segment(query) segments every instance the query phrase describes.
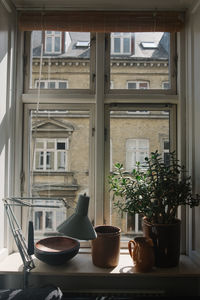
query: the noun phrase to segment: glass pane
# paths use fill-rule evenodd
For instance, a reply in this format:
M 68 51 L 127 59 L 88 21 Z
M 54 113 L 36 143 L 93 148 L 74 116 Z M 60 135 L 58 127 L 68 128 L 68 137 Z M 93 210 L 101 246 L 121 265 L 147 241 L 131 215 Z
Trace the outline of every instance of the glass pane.
M 88 110 L 56 110 L 32 110 L 30 116 L 30 122 L 33 126 L 29 133 L 30 139 L 29 149 L 30 181 L 30 196 L 38 197 L 38 204 L 52 205 L 50 201 L 55 205 L 55 198 L 60 197 L 65 199 L 70 208 L 64 207 L 60 210 L 43 210 L 43 225 L 38 222 L 42 222 L 37 212 L 36 218 L 33 214 L 33 219 L 37 224 L 37 228 L 43 226 L 42 232 L 35 232 L 35 238 L 36 240 L 46 235 L 54 235 L 58 234 L 56 231 L 57 226 L 74 212 L 79 195 L 85 193 L 89 196 L 91 193 L 89 187 L 89 161 L 90 147 L 89 143 L 90 123 L 90 115 Z M 36 151 L 35 144 L 41 142 L 44 146 L 44 151 Z M 43 200 L 39 200 L 42 197 L 47 197 L 49 201 Z M 90 203 L 90 207 L 93 205 L 91 196 Z M 38 166 L 38 170 L 34 166 L 34 161 L 36 161 L 35 165 Z M 33 213 L 38 209 L 34 208 Z M 68 143 L 68 138 L 71 141 Z
M 136 89 L 137 87 L 136 86 L 136 82 L 128 82 L 128 89 Z
M 53 170 L 55 169 L 54 164 L 54 152 L 46 152 L 46 169 L 49 170 Z
M 65 32 L 61 34 L 61 32 L 54 32 L 49 35 L 41 31 L 32 31 L 31 40 L 31 56 L 30 79 L 30 88 L 33 89 L 38 88 L 37 82 L 39 81 L 39 76 L 44 85 L 40 88 L 64 89 L 68 88 L 73 89 L 90 89 L 90 32 Z M 42 59 L 41 76 L 40 75 L 40 69 L 41 55 Z M 43 48 L 42 44 L 45 36 L 46 40 Z M 61 45 L 65 45 L 64 46 L 61 52 Z M 56 81 L 55 85 L 51 81 Z M 41 53 L 42 48 L 43 52 Z
M 44 166 L 44 152 L 36 152 L 35 159 L 35 169 L 38 170 L 43 170 Z
M 47 141 L 47 149 L 54 149 L 55 147 L 55 141 Z
M 114 38 L 114 53 L 120 53 L 120 38 Z
M 55 52 L 60 52 L 61 51 L 60 46 L 60 37 L 55 37 Z
M 46 50 L 45 48 L 46 52 L 52 52 L 52 38 L 51 37 L 47 37 L 46 40 Z
M 65 159 L 66 153 L 64 152 L 58 152 L 57 159 L 57 166 L 58 170 L 65 170 Z
M 39 149 L 43 149 L 44 147 L 44 143 L 40 141 L 36 141 L 36 148 Z
M 35 214 L 35 222 L 34 226 L 35 230 L 42 230 L 43 228 L 43 212 L 41 211 L 36 211 Z
M 53 212 L 51 211 L 47 211 L 45 214 L 45 229 L 53 229 Z
M 56 87 L 56 83 L 54 82 L 48 82 L 48 88 L 51 89 L 55 89 Z
M 59 82 L 59 89 L 66 89 L 67 87 L 67 83 L 65 82 Z
M 168 160 L 165 152 L 164 145 L 167 146 L 165 142 L 169 140 L 169 122 L 170 114 L 163 114 L 163 111 L 149 110 L 147 115 L 145 110 L 132 110 L 128 108 L 126 111 L 119 110 L 111 111 L 110 114 L 110 139 L 112 140 L 112 144 L 110 147 L 110 157 L 112 160 L 112 173 L 114 170 L 114 164 L 118 163 L 122 163 L 124 167 L 124 171 L 131 172 L 136 165 L 136 161 L 140 162 L 145 171 L 145 157 L 150 155 L 151 152 L 157 150 L 163 155 L 163 160 Z M 138 233 L 142 230 L 141 225 L 141 219 L 137 216 L 126 215 L 126 213 L 122 214 L 113 206 L 112 191 L 110 194 L 110 201 L 112 209 L 111 212 L 111 220 L 112 224 L 121 228 L 122 230 L 122 235 L 123 239 L 128 238 L 131 232 Z
M 110 55 L 111 59 L 110 70 L 110 81 L 113 81 L 113 89 L 153 89 L 170 89 L 170 33 L 164 32 L 136 32 L 134 33 L 130 33 L 128 38 L 127 34 L 123 33 L 118 34 L 118 37 L 111 33 L 110 37 L 111 41 L 111 51 Z M 138 82 L 137 86 L 133 83 L 127 84 L 127 82 Z
M 123 52 L 126 53 L 130 53 L 130 38 L 124 38 L 123 43 Z
M 65 150 L 66 148 L 66 143 L 64 142 L 57 142 L 57 149 L 61 149 Z

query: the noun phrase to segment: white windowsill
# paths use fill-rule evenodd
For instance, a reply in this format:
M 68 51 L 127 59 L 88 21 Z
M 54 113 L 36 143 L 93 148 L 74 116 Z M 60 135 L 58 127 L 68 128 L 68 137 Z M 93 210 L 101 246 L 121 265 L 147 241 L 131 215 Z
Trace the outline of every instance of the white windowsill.
M 182 255 L 181 256 L 179 265 L 177 267 L 169 268 L 154 268 L 151 272 L 145 273 L 135 273 L 133 266 L 133 262 L 129 254 L 125 253 L 120 254 L 120 258 L 118 266 L 114 268 L 100 268 L 95 266 L 92 262 L 92 258 L 90 253 L 79 252 L 75 257 L 65 264 L 60 266 L 51 266 L 44 263 L 33 256 L 34 262 L 36 267 L 30 272 L 39 275 L 53 275 L 62 274 L 63 276 L 68 275 L 85 275 L 83 276 L 92 275 L 118 275 L 116 274 L 125 275 L 134 275 L 138 276 L 142 275 L 151 276 L 195 276 L 200 277 L 200 268 L 192 262 L 192 261 L 188 256 Z M 23 268 L 23 264 L 19 253 L 13 253 L 0 262 L 0 274 L 9 273 L 18 273 L 22 272 Z

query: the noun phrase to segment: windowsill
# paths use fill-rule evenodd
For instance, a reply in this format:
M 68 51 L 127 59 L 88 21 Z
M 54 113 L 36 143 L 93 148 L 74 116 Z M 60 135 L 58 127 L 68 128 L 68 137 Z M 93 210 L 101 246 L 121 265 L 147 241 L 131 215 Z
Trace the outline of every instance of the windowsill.
M 126 253 L 121 253 L 119 263 L 117 267 L 108 269 L 100 268 L 93 265 L 91 254 L 88 253 L 81 252 L 64 265 L 58 266 L 51 266 L 44 263 L 35 258 L 34 261 L 36 268 L 31 271 L 29 275 L 29 286 L 39 286 L 49 284 L 53 284 L 58 286 L 65 291 L 80 291 L 106 290 L 114 289 L 122 290 L 126 289 L 130 290 L 135 289 L 140 289 L 142 285 L 144 289 L 161 289 L 168 293 L 171 293 L 172 286 L 176 286 L 176 295 L 187 293 L 187 289 L 192 289 L 194 295 L 200 295 L 199 285 L 200 283 L 200 268 L 192 262 L 192 260 L 187 256 L 181 255 L 179 266 L 172 268 L 156 268 L 147 273 L 136 273 L 133 268 L 133 263 L 131 257 Z M 0 264 L 0 278 L 8 278 L 6 282 L 12 282 L 17 288 L 22 282 L 22 275 L 23 265 L 19 253 L 13 253 L 3 260 Z M 0 286 L 0 288 L 9 288 L 9 286 Z
M 46 264 L 34 257 L 35 269 L 32 270 L 31 273 L 42 275 L 54 275 L 58 274 L 67 275 L 95 275 L 114 275 L 121 274 L 119 275 L 138 276 L 144 275 L 147 276 L 195 276 L 200 277 L 200 267 L 194 264 L 188 256 L 182 255 L 181 256 L 179 265 L 177 267 L 169 268 L 154 268 L 151 272 L 145 273 L 139 273 L 135 272 L 133 266 L 133 262 L 127 251 L 123 251 L 120 255 L 120 258 L 118 266 L 114 268 L 100 268 L 95 266 L 92 262 L 92 258 L 90 253 L 80 251 L 75 257 L 65 264 L 60 266 L 51 266 Z M 23 268 L 23 264 L 19 253 L 13 253 L 0 262 L 0 274 L 7 273 L 17 273 L 22 272 Z

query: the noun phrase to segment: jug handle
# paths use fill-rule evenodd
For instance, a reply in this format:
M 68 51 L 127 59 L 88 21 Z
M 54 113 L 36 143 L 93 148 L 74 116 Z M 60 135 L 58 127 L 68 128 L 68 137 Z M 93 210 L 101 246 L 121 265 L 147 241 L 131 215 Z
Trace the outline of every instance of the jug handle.
M 136 242 L 134 240 L 130 240 L 128 243 L 128 248 L 130 256 L 133 257 L 134 246 L 135 247 L 136 246 Z M 132 245 L 133 243 L 133 247 L 132 249 Z

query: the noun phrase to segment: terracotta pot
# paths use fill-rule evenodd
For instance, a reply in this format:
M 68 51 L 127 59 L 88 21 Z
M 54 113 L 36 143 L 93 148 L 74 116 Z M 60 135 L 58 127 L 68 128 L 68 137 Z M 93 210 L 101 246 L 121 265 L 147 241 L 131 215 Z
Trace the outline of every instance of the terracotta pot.
M 178 219 L 176 219 L 176 222 L 172 224 L 151 224 L 148 220 L 144 218 L 143 221 L 143 230 L 144 236 L 152 239 L 153 240 L 155 255 L 155 265 L 158 267 L 174 267 L 178 265 L 179 264 L 180 250 L 180 227 L 181 221 Z
M 121 229 L 117 227 L 113 226 L 105 225 L 94 227 L 97 234 L 97 238 L 93 240 L 92 241 L 92 258 L 93 264 L 99 267 L 106 268 L 116 267 L 117 266 L 119 261 L 120 247 L 120 235 Z
M 146 272 L 151 271 L 153 267 L 155 262 L 155 258 L 153 246 L 153 242 L 151 239 L 144 237 L 135 237 L 134 240 L 130 240 L 128 243 L 128 247 L 130 256 L 132 257 L 134 266 L 134 270 L 137 272 Z

